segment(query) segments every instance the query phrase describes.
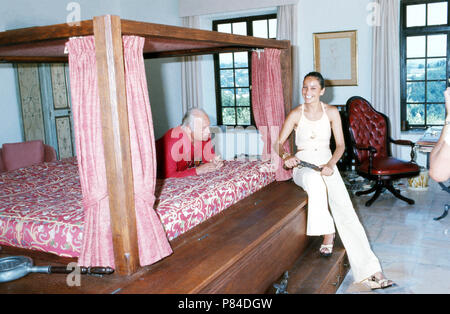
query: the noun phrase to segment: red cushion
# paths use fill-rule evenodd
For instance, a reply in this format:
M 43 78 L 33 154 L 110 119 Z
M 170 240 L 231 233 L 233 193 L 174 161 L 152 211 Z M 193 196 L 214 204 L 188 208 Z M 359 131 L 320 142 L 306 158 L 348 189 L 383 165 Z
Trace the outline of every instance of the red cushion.
M 35 140 L 33 141 L 24 142 L 16 143 L 7 143 L 3 144 L 2 149 L 2 157 L 4 166 L 6 171 L 9 171 L 29 166 L 40 163 L 44 162 L 44 143 L 40 140 Z
M 414 163 L 410 162 L 403 161 L 392 157 L 386 157 L 384 158 L 375 158 L 373 161 L 372 170 L 371 174 L 376 175 L 394 175 L 406 173 L 410 173 L 421 171 L 418 165 Z M 365 160 L 358 168 L 358 170 L 368 173 L 369 160 Z

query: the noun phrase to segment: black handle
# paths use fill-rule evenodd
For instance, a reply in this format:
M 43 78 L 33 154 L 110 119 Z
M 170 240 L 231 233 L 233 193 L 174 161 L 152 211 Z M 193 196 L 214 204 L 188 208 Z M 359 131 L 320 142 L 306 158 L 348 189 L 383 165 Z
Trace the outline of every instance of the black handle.
M 104 275 L 108 275 L 114 273 L 114 269 L 113 269 L 109 267 L 79 267 L 80 274 L 89 274 Z M 67 274 L 71 273 L 75 270 L 72 268 L 67 269 L 67 267 L 61 266 L 49 266 L 49 273 L 58 273 Z

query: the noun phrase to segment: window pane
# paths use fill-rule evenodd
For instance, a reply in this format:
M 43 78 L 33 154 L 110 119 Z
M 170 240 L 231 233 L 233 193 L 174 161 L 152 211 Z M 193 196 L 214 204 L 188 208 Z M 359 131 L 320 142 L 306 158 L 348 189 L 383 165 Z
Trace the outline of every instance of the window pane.
M 428 20 L 427 25 L 434 25 L 447 24 L 447 2 L 440 2 L 436 3 L 432 3 L 428 4 Z
M 447 54 L 447 36 L 446 34 L 442 34 L 440 35 L 436 35 L 428 36 L 427 52 L 427 56 L 430 57 L 439 57 L 446 56 Z
M 237 52 L 239 53 L 234 53 L 234 66 L 237 67 L 248 67 L 248 53 L 246 52 Z
M 234 89 L 223 89 L 222 88 L 221 93 L 222 106 L 226 107 L 235 106 L 235 98 Z
M 234 87 L 233 72 L 233 70 L 220 70 L 220 77 L 221 87 Z
M 220 32 L 227 33 L 231 33 L 231 24 L 229 23 L 225 24 L 221 24 L 217 25 L 217 30 Z
M 222 108 L 222 120 L 224 125 L 236 125 L 235 110 L 234 108 Z
M 241 108 L 237 108 L 237 124 L 242 125 L 249 125 L 251 124 L 250 113 L 250 108 L 248 107 L 243 107 Z
M 236 83 L 236 86 L 244 87 L 248 87 L 249 85 L 249 76 L 248 69 L 238 69 L 236 70 L 235 71 L 236 75 L 235 79 Z
M 443 93 L 446 88 L 446 82 L 444 81 L 438 81 L 436 82 L 427 82 L 427 102 L 445 102 Z
M 407 22 L 407 27 L 420 26 L 425 26 L 426 16 L 426 4 L 420 4 L 418 5 L 408 5 L 406 14 L 407 14 L 406 20 Z
M 440 79 L 446 79 L 446 59 L 444 58 L 437 58 L 435 59 L 428 59 L 427 72 L 427 77 L 429 80 Z
M 269 38 L 276 38 L 277 30 L 277 19 L 270 19 L 269 22 Z
M 414 59 L 412 60 L 407 60 L 407 66 L 406 64 L 407 72 L 407 80 L 424 80 L 425 78 L 425 59 Z
M 219 56 L 219 60 L 220 68 L 232 68 L 233 66 L 233 57 L 232 53 L 220 53 Z
M 239 106 L 250 106 L 250 97 L 249 88 L 240 88 L 236 90 L 236 105 Z
M 422 124 L 422 126 L 425 122 L 425 118 L 424 120 L 425 114 L 425 109 L 423 104 L 407 104 L 407 120 L 409 124 Z
M 407 84 L 407 102 L 425 102 L 425 82 L 410 82 L 408 83 Z
M 268 38 L 268 31 L 267 20 L 259 20 L 257 21 L 253 21 L 253 36 L 255 37 Z
M 445 121 L 445 105 L 443 104 L 428 104 L 427 107 L 427 124 L 443 124 Z
M 412 37 L 407 37 L 407 58 L 424 57 L 425 57 L 425 36 L 410 36 Z
M 247 35 L 247 29 L 246 22 L 240 22 L 238 23 L 233 23 L 233 34 L 242 35 Z

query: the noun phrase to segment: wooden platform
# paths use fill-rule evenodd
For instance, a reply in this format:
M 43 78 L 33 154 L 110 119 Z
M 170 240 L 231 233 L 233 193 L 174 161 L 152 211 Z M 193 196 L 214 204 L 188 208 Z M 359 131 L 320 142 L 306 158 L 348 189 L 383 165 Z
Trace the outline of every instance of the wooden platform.
M 310 241 L 306 236 L 306 193 L 290 181 L 272 183 L 172 241 L 173 254 L 154 265 L 141 268 L 134 274 L 127 276 L 111 275 L 100 278 L 84 274 L 80 278 L 80 285 L 74 285 L 74 277 L 60 274 L 30 274 L 18 280 L 6 283 L 0 283 L 0 293 L 265 293 L 268 287 L 288 269 L 290 269 L 307 248 Z M 5 247 L 0 251 L 0 257 L 19 254 L 33 257 L 35 265 L 65 265 L 74 259 L 52 257 L 48 254 L 36 253 Z
M 288 270 L 288 275 L 287 282 L 285 275 L 281 276 L 275 283 L 279 289 L 278 291 L 273 285 L 269 288 L 268 293 L 309 294 L 334 294 L 338 289 L 349 269 L 349 264 L 347 259 L 346 252 L 339 238 L 336 238 L 332 256 L 328 257 L 321 257 L 319 253 L 319 248 L 322 241 L 320 236 L 313 241 L 311 241 L 305 253 L 298 259 L 293 267 Z

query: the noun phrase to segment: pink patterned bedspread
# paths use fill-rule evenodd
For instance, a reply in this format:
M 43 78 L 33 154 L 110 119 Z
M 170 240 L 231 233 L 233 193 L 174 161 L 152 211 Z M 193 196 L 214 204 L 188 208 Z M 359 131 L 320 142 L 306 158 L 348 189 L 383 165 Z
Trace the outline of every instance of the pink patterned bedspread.
M 0 244 L 42 251 L 68 257 L 78 257 L 81 249 L 84 215 L 82 205 L 82 199 L 76 157 L 38 165 L 0 174 Z M 155 208 L 165 228 L 168 239 L 173 239 L 275 180 L 274 173 L 261 171 L 265 164 L 259 161 L 228 161 L 221 170 L 200 176 L 159 180 L 155 192 L 156 197 Z

